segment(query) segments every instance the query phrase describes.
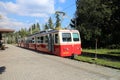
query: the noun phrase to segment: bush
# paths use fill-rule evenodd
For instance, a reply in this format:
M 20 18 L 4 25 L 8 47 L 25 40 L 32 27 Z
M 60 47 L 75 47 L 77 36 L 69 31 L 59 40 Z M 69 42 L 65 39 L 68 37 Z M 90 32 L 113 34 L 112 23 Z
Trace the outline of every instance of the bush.
M 120 44 L 113 44 L 106 47 L 109 49 L 120 49 Z

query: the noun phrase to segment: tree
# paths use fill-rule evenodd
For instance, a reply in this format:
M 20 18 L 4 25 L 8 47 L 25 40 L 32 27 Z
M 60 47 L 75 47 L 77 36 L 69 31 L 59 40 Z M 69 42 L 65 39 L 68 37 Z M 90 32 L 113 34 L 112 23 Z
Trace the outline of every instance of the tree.
M 46 22 L 45 26 L 44 30 L 46 30 L 50 28 L 48 26 Z
M 72 20 L 71 18 L 71 23 L 70 24 L 71 28 L 73 28 L 74 29 L 76 25 L 76 19 L 74 17 Z
M 6 34 L 7 38 L 7 43 L 9 44 L 13 43 L 14 39 L 13 38 L 13 33 L 8 33 L 10 34 Z
M 120 48 L 120 39 L 116 36 L 120 36 L 120 26 L 119 28 L 120 22 L 120 14 L 119 16 L 120 10 L 120 5 L 119 7 L 120 2 L 117 0 L 77 0 L 76 3 L 76 8 L 77 6 L 75 18 L 76 20 L 76 24 L 75 28 L 79 30 L 81 34 L 81 37 L 83 41 L 83 46 L 88 46 L 88 45 L 92 46 L 94 42 L 93 40 L 99 39 L 98 40 L 98 41 L 101 47 L 106 47 L 110 45 L 118 45 Z
M 40 29 L 41 31 L 40 26 L 38 22 L 37 22 L 36 26 L 37 24 L 37 28 L 40 32 Z
M 40 32 L 40 27 L 39 23 L 35 23 L 37 24 L 34 24 L 30 27 L 28 31 L 30 31 L 28 32 L 32 34 L 35 33 Z
M 119 27 L 120 23 L 120 13 L 119 15 L 120 11 L 120 1 L 118 0 L 108 0 L 102 3 L 106 5 L 107 5 L 108 8 L 111 9 L 112 12 L 107 25 L 109 28 L 108 27 L 109 33 L 110 34 L 108 34 L 110 39 L 111 39 L 108 44 L 111 45 L 111 46 L 113 49 L 114 47 L 112 47 L 112 45 L 116 45 L 114 46 L 118 48 L 120 48 L 120 38 L 117 36 L 120 36 L 120 25 Z
M 24 29 L 22 28 L 19 32 L 20 37 L 23 38 L 27 36 L 28 34 L 28 32 L 26 28 Z
M 41 32 L 40 31 L 40 26 L 38 22 L 37 24 L 33 24 L 35 28 L 33 29 L 33 33 Z
M 92 46 L 93 48 L 94 44 L 93 42 L 97 39 L 100 38 L 101 34 L 101 29 L 98 27 L 100 26 L 99 23 L 101 23 L 102 19 L 100 11 L 96 11 L 99 9 L 99 5 L 100 1 L 98 0 L 99 1 L 93 0 L 77 0 L 77 4 L 76 19 L 76 24 L 75 28 L 79 30 L 81 33 L 81 38 L 84 40 L 83 45 L 91 47 L 89 46 Z
M 117 0 L 101 0 L 102 8 L 103 8 L 103 12 L 104 16 L 103 21 L 104 22 L 101 27 L 102 31 L 102 36 L 103 34 L 102 39 L 104 40 L 102 40 L 104 45 L 110 48 L 120 48 L 120 38 L 117 37 L 120 36 L 120 26 L 119 28 L 120 22 L 120 13 L 119 15 L 120 11 L 120 5 L 119 7 L 120 2 Z
M 51 17 L 50 17 L 48 21 L 48 26 L 50 29 L 54 29 L 53 24 Z
M 32 26 L 32 30 L 34 30 L 36 26 L 34 23 Z
M 15 39 L 15 43 L 18 43 L 18 39 L 20 38 L 19 33 L 17 30 L 14 34 Z

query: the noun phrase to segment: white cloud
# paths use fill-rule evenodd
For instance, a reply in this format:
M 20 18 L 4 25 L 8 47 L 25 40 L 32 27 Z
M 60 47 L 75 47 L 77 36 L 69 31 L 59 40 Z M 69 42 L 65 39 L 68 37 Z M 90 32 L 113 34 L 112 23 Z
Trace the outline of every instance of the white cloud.
M 27 28 L 31 26 L 31 24 L 32 24 L 34 23 L 30 23 L 31 21 L 29 23 L 20 22 L 18 21 L 19 19 L 17 21 L 17 16 L 16 19 L 14 19 L 7 17 L 9 14 L 15 15 L 20 17 L 21 16 L 27 16 L 33 18 L 38 17 L 42 17 L 44 19 L 48 18 L 49 16 L 50 15 L 54 13 L 55 12 L 54 7 L 54 1 L 56 0 L 16 0 L 16 2 L 14 2 L 14 3 L 10 1 L 6 2 L 4 2 L 0 1 L 0 15 L 2 15 L 2 20 L 0 17 L 0 28 L 9 28 L 17 30 L 20 30 L 22 28 Z
M 15 19 L 11 19 L 7 17 L 2 15 L 2 18 L 0 20 L 0 28 L 5 28 L 9 29 L 20 30 L 21 28 L 25 28 L 26 27 L 27 28 L 31 25 L 29 24 L 17 21 Z
M 58 2 L 65 3 L 66 0 L 58 0 L 60 1 Z
M 39 0 L 16 0 L 16 3 L 10 2 L 5 2 L 7 3 L 1 2 L 0 3 L 1 7 L 0 5 L 0 13 L 2 10 L 2 13 L 9 13 L 25 16 L 31 16 L 44 17 L 48 16 L 50 14 L 54 13 L 54 0 L 41 0 L 43 1 Z

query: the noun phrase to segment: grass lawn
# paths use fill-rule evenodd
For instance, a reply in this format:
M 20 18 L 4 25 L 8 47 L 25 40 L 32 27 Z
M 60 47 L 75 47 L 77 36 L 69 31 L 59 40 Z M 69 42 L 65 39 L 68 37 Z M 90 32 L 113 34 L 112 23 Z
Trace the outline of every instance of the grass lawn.
M 105 59 L 101 58 L 93 59 L 95 58 L 88 56 L 90 55 L 84 56 L 80 55 L 82 56 L 78 56 L 74 59 L 79 60 L 85 62 L 96 64 L 100 65 L 114 68 L 119 69 L 120 69 L 120 63 L 119 59 L 118 61 L 113 61 L 115 60 L 104 58 Z M 107 55 L 110 56 L 108 55 L 114 56 L 118 56 L 116 57 L 120 56 L 120 49 L 97 49 L 97 54 L 102 54 L 100 55 L 104 54 L 102 55 Z M 95 54 L 96 50 L 95 52 L 95 49 L 83 49 L 82 53 L 83 52 L 84 55 L 84 52 L 90 54 L 88 53 Z
M 102 59 L 95 59 L 90 57 L 82 56 L 78 56 L 74 59 L 79 60 L 85 62 L 96 64 L 109 67 L 117 69 L 120 69 L 120 62 L 118 61 L 113 61 Z

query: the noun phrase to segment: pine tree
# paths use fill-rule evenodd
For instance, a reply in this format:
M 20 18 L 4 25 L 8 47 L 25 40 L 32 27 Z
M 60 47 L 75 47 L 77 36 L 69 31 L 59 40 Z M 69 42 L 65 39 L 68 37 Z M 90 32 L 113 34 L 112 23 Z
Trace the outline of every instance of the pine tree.
M 36 33 L 40 31 L 40 26 L 38 22 L 37 24 L 33 24 L 29 30 L 31 33 L 31 34 Z
M 77 0 L 76 4 L 77 6 L 76 16 L 75 14 L 76 18 L 76 24 L 75 28 L 79 30 L 81 34 L 81 37 L 84 42 L 83 41 L 83 46 L 95 47 L 94 46 L 95 39 L 96 40 L 101 37 L 101 29 L 100 27 L 102 22 L 103 22 L 102 18 L 103 20 L 103 14 L 101 13 L 100 0 Z
M 50 29 L 54 29 L 53 24 L 51 17 L 50 17 L 48 21 L 48 26 Z
M 39 23 L 37 21 L 37 28 L 40 32 L 40 29 L 41 31 Z
M 48 25 L 47 24 L 46 22 L 44 29 L 45 30 L 49 29 Z
M 77 7 L 76 5 L 77 10 L 76 8 L 76 14 L 75 16 L 76 20 L 76 24 L 75 28 L 79 30 L 81 34 L 81 37 L 84 42 L 83 41 L 83 46 L 87 46 L 92 45 L 94 44 L 94 40 L 98 40 L 98 41 L 100 45 L 100 47 L 110 47 L 110 45 L 113 49 L 112 44 L 114 47 L 114 48 L 118 46 L 119 49 L 120 47 L 120 38 L 117 36 L 120 36 L 120 26 L 119 28 L 120 22 L 120 14 L 119 16 L 120 10 L 120 1 L 118 0 L 77 0 L 76 3 Z

